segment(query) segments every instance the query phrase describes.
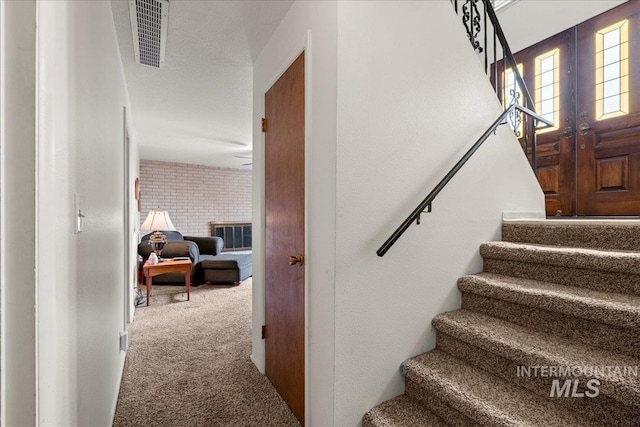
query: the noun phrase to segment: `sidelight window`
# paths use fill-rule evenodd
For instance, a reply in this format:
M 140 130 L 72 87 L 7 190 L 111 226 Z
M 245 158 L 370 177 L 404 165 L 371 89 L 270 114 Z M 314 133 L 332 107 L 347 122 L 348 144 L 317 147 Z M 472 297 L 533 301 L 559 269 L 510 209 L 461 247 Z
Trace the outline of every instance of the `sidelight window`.
M 625 19 L 596 32 L 595 49 L 596 60 L 595 65 L 595 82 L 596 120 L 602 120 L 622 115 L 629 114 L 629 29 L 628 20 Z
M 535 96 L 536 112 L 544 118 L 554 123 L 554 127 L 547 128 L 539 130 L 538 133 L 542 133 L 558 129 L 560 110 L 560 60 L 559 62 L 560 49 L 557 48 L 540 55 L 535 58 Z

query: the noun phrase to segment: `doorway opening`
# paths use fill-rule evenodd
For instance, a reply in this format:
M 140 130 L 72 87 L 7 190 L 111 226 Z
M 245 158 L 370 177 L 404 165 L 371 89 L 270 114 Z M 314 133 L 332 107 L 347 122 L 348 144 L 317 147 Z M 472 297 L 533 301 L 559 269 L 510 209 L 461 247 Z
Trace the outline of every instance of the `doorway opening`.
M 548 216 L 637 216 L 640 212 L 640 29 L 640 2 L 628 2 L 519 52 L 514 55 L 526 85 L 532 90 L 537 112 L 555 124 L 552 128 L 539 130 L 537 137 L 537 177 L 545 196 L 546 212 Z M 509 70 L 504 70 L 502 64 L 498 63 L 498 70 L 503 70 L 498 90 L 505 102 L 510 98 L 504 90 L 509 85 Z

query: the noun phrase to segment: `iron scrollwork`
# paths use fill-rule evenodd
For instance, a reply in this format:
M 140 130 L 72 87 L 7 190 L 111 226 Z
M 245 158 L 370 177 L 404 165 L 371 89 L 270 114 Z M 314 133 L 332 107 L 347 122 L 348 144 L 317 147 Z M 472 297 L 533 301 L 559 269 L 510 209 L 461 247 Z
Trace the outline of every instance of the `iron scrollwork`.
M 520 126 L 522 119 L 522 114 L 520 110 L 514 108 L 510 111 L 508 119 L 515 134 L 517 138 L 521 138 L 521 133 Z M 511 99 L 511 104 L 519 104 L 520 93 L 515 89 L 510 89 L 509 91 Z
M 481 16 L 477 4 L 481 0 L 466 0 L 462 7 L 463 16 L 462 17 L 467 33 L 469 39 L 472 45 L 473 49 L 479 53 L 482 53 L 484 49 L 480 44 L 478 39 L 481 29 Z

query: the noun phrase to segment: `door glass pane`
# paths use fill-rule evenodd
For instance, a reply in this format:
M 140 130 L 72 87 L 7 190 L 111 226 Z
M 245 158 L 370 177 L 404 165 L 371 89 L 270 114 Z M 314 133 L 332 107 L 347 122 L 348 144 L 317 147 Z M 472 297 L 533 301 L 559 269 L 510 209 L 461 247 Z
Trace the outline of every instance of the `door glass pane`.
M 554 123 L 554 127 L 539 129 L 538 133 L 546 132 L 558 129 L 559 117 L 559 106 L 560 86 L 559 69 L 560 65 L 559 56 L 561 51 L 557 48 L 539 55 L 535 59 L 535 79 L 534 83 L 536 110 L 542 117 Z
M 629 110 L 628 100 L 629 56 L 628 46 L 629 42 L 629 29 L 628 20 L 625 19 L 595 32 L 595 99 L 596 119 L 601 120 L 626 114 Z
M 620 36 L 620 32 L 619 28 L 615 28 L 615 29 L 604 34 L 603 35 L 603 49 L 607 49 L 614 46 L 619 44 Z
M 553 71 L 554 65 L 553 56 L 549 56 L 541 60 L 541 72 Z
M 616 63 L 620 61 L 620 49 L 619 45 L 612 47 L 604 50 L 604 63 L 605 67 L 607 65 Z
M 620 93 L 620 79 L 612 79 L 614 80 L 605 81 L 604 84 L 604 94 L 603 94 L 605 98 L 617 95 Z
M 617 64 L 612 64 L 605 66 L 604 67 L 604 74 L 603 79 L 605 82 L 609 80 L 616 79 L 621 76 L 620 75 L 620 64 L 615 63 Z
M 551 71 L 549 72 L 545 72 L 541 74 L 541 86 L 553 85 L 553 72 Z
M 604 99 L 604 111 L 603 111 L 605 114 L 610 113 L 616 112 L 620 110 L 620 95 L 614 95 L 616 96 L 612 96 L 605 98 Z
M 553 85 L 550 85 L 542 87 L 541 92 L 541 99 L 545 100 L 554 98 L 554 87 Z

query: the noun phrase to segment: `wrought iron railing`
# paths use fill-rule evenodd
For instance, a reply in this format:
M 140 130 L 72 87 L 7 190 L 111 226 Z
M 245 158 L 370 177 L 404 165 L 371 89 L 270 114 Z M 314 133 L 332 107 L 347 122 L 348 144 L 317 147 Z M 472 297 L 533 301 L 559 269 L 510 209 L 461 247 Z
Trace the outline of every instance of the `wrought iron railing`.
M 433 201 L 439 193 L 496 129 L 501 125 L 509 123 L 518 137 L 522 142 L 525 153 L 530 157 L 531 165 L 535 173 L 537 168 L 536 161 L 536 129 L 554 125 L 550 121 L 536 114 L 534 102 L 518 69 L 516 61 L 509 47 L 490 0 L 451 0 L 457 14 L 461 17 L 473 49 L 484 58 L 484 68 L 492 81 L 499 99 L 506 107 L 502 113 L 426 197 L 402 223 L 377 251 L 378 256 L 383 256 L 408 228 L 414 221 L 420 225 L 421 214 L 431 212 Z M 513 86 L 509 88 L 510 102 L 506 102 L 504 98 L 506 93 L 505 77 L 509 68 L 514 75 Z M 502 81 L 498 81 L 500 64 L 502 68 Z M 502 52 L 501 60 L 498 56 L 498 43 Z M 493 37 L 489 39 L 490 32 Z M 493 61 L 489 62 L 492 55 Z
M 450 0 L 456 12 L 461 19 L 472 47 L 484 61 L 484 68 L 490 79 L 500 101 L 506 108 L 511 102 L 504 97 L 508 97 L 524 107 L 532 111 L 536 110 L 533 99 L 521 74 L 492 5 L 492 0 Z M 515 110 L 513 116 L 507 118 L 517 136 L 521 141 L 525 152 L 529 157 L 533 171 L 537 170 L 535 135 L 535 128 L 532 123 L 531 117 Z M 513 81 L 510 87 L 507 87 L 507 69 L 513 74 Z

